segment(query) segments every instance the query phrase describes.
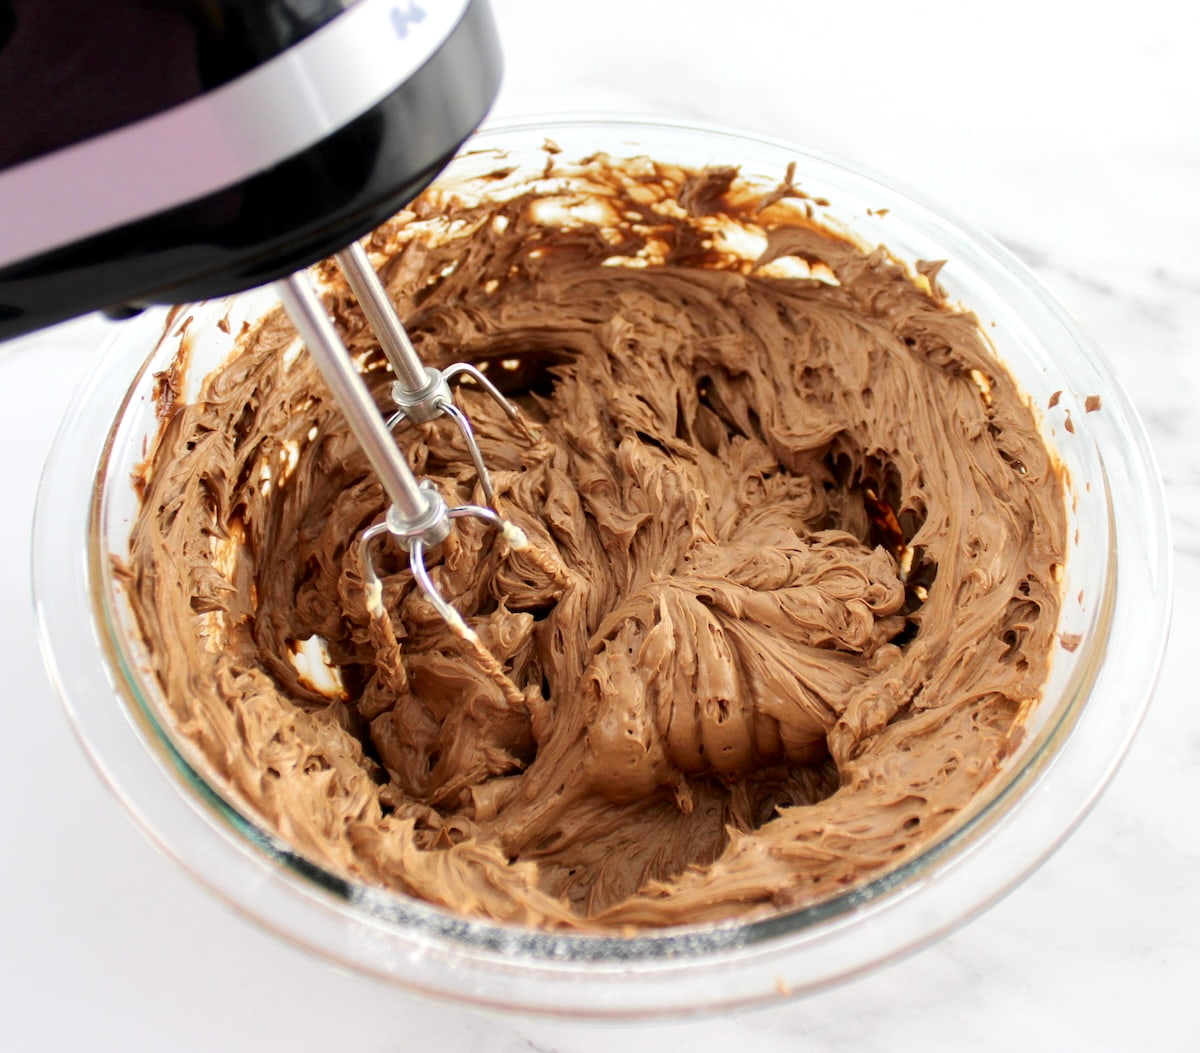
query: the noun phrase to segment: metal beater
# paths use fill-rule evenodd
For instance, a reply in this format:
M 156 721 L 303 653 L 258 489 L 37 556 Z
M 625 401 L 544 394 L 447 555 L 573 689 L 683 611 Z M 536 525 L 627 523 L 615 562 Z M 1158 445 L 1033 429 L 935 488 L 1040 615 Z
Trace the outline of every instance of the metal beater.
M 315 290 L 301 271 L 275 283 L 275 290 L 391 501 L 384 519 L 363 533 L 362 548 L 368 608 L 373 617 L 385 617 L 381 585 L 371 557 L 371 543 L 387 534 L 408 552 L 414 579 L 442 618 L 472 649 L 487 671 L 500 677 L 510 702 L 519 703 L 521 696 L 507 680 L 498 662 L 459 613 L 440 593 L 425 564 L 426 551 L 442 543 L 450 534 L 453 519 L 477 518 L 498 530 L 512 552 L 531 547 L 525 532 L 490 507 L 471 504 L 451 506 L 430 481 L 418 482 L 390 431 L 404 418 L 420 424 L 446 414 L 460 430 L 489 505 L 494 503 L 494 489 L 468 416 L 454 403 L 448 380 L 455 375 L 469 375 L 515 422 L 521 418 L 517 409 L 475 366 L 460 361 L 443 369 L 425 365 L 419 358 L 385 290 L 361 245 L 356 242 L 334 256 L 396 375 L 391 391 L 398 411 L 385 422 Z

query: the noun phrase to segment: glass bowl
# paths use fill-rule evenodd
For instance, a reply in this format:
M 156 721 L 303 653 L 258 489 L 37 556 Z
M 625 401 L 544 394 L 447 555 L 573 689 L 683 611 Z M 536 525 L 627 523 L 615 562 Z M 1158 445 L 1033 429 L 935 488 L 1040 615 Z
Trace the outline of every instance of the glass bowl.
M 447 173 L 454 178 L 495 170 L 497 157 L 540 172 L 550 138 L 569 160 L 602 151 L 617 157 L 642 155 L 691 167 L 734 164 L 774 186 L 793 162 L 796 182 L 823 205 L 818 217 L 869 245 L 883 244 L 901 261 L 948 260 L 938 277 L 950 300 L 970 308 L 1037 411 L 1045 437 L 1067 471 L 1069 544 L 1059 633 L 1079 637 L 1076 649 L 1057 649 L 1050 677 L 1022 742 L 952 830 L 920 855 L 830 900 L 769 918 L 619 936 L 562 934 L 467 919 L 415 900 L 348 881 L 296 853 L 205 773 L 196 751 L 169 727 L 157 682 L 146 673 L 140 636 L 110 559 L 124 555 L 138 499 L 133 476 L 157 430 L 155 379 L 188 340 L 192 365 L 182 395 L 187 400 L 203 370 L 226 357 L 242 320 L 255 321 L 275 302 L 267 289 L 191 307 L 178 314 L 151 310 L 125 326 L 100 352 L 68 411 L 47 464 L 38 503 L 34 550 L 35 595 L 45 659 L 77 734 L 102 776 L 142 828 L 190 873 L 244 914 L 293 942 L 349 967 L 443 999 L 503 1009 L 567 1016 L 630 1019 L 754 1004 L 835 984 L 931 942 L 995 902 L 1049 855 L 1083 816 L 1114 772 L 1148 704 L 1164 645 L 1170 602 L 1170 550 L 1162 485 L 1142 425 L 1106 361 L 1027 269 L 992 240 L 858 170 L 783 143 L 715 129 L 612 118 L 495 123 L 476 134 Z M 1100 397 L 1101 412 L 1087 412 L 1089 396 Z M 177 322 L 192 315 L 186 337 Z

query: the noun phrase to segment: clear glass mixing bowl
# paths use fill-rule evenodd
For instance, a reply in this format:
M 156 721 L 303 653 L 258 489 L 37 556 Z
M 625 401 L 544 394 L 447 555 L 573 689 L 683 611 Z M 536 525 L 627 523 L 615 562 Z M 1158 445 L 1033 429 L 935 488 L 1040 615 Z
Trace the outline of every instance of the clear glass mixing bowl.
M 63 423 L 48 462 L 38 503 L 34 553 L 35 592 L 46 664 L 84 746 L 104 778 L 144 830 L 201 882 L 260 924 L 338 963 L 441 998 L 504 1009 L 599 1018 L 634 1018 L 751 1004 L 836 983 L 932 941 L 993 903 L 1054 850 L 1092 804 L 1123 756 L 1150 697 L 1165 640 L 1170 598 L 1170 551 L 1163 491 L 1143 429 L 1108 364 L 1028 270 L 996 243 L 910 196 L 837 162 L 778 142 L 711 129 L 628 120 L 592 118 L 495 124 L 476 135 L 450 170 L 455 177 L 493 170 L 498 157 L 540 171 L 548 137 L 569 157 L 646 155 L 691 167 L 730 163 L 774 186 L 793 161 L 796 181 L 812 196 L 830 201 L 822 218 L 905 260 L 948 260 L 939 277 L 950 298 L 970 308 L 1041 415 L 1044 432 L 1068 471 L 1070 543 L 1060 632 L 1080 636 L 1076 650 L 1058 650 L 1046 691 L 1020 747 L 955 829 L 921 855 L 879 878 L 813 907 L 751 922 L 651 932 L 631 937 L 553 934 L 458 917 L 418 901 L 349 882 L 300 857 L 204 773 L 205 765 L 164 719 L 158 684 L 144 672 L 140 634 L 114 577 L 110 555 L 124 555 L 137 500 L 132 476 L 157 430 L 155 379 L 181 348 L 177 319 L 191 314 L 192 361 L 217 364 L 233 343 L 214 323 L 229 314 L 231 333 L 273 304 L 266 290 L 189 308 L 168 325 L 166 311 L 150 311 L 124 327 L 98 356 Z M 1102 411 L 1086 413 L 1086 396 L 1100 396 Z

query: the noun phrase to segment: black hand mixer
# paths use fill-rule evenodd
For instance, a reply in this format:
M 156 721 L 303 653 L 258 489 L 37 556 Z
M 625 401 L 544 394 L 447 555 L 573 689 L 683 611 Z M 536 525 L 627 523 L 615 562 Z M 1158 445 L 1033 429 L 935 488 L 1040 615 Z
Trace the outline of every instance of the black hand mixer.
M 518 412 L 471 364 L 429 368 L 418 358 L 358 239 L 401 208 L 436 176 L 482 119 L 498 90 L 502 62 L 487 0 L 262 0 L 0 0 L 0 340 L 97 309 L 120 319 L 148 306 L 219 297 L 271 282 L 386 491 L 391 507 L 362 540 L 370 609 L 384 616 L 368 543 L 384 532 L 408 549 L 414 577 L 444 618 L 486 661 L 491 658 L 455 609 L 442 598 L 424 566 L 425 550 L 447 539 L 454 519 L 471 515 L 496 526 L 513 549 L 527 545 L 523 533 L 488 506 L 448 504 L 435 488 L 416 479 L 389 430 L 402 416 L 418 423 L 446 413 L 461 429 L 489 505 L 493 490 L 468 419 L 454 403 L 447 379 L 466 373 L 513 418 Z M 395 417 L 385 422 L 303 269 L 333 254 L 394 370 Z

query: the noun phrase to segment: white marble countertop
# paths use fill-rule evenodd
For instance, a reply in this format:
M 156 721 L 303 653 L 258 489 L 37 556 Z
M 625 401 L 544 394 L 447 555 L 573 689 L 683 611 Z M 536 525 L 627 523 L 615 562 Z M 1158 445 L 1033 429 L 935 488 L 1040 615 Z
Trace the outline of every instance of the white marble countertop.
M 8 831 L 0 863 L 0 1045 L 12 1049 L 283 1049 L 567 1051 L 704 1049 L 1007 1050 L 1197 1049 L 1200 942 L 1200 714 L 1186 660 L 1200 632 L 1194 599 L 1200 592 L 1200 223 L 1200 97 L 1188 7 L 1174 0 L 1145 0 L 1131 8 L 1016 0 L 996 5 L 867 3 L 817 6 L 759 0 L 551 5 L 532 0 L 494 0 L 507 54 L 507 80 L 495 113 L 616 110 L 720 123 L 809 145 L 884 172 L 998 237 L 1024 258 L 1101 344 L 1144 418 L 1163 469 L 1174 522 L 1177 597 L 1172 636 L 1154 703 L 1126 762 L 1090 817 L 1050 861 L 991 911 L 922 953 L 833 991 L 768 1009 L 689 1023 L 607 1030 L 485 1016 L 429 1003 L 328 967 L 233 915 L 152 850 L 101 786 L 76 745 L 38 659 L 28 582 L 30 520 L 39 470 L 70 389 L 109 324 L 92 318 L 0 347 L 0 435 L 10 480 L 1 530 L 0 609 L 9 713 L 0 784 Z

